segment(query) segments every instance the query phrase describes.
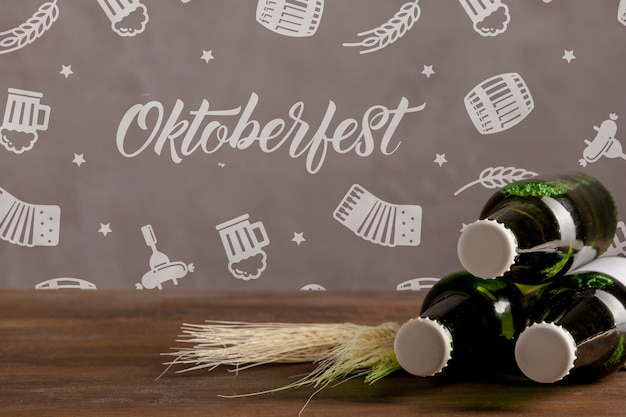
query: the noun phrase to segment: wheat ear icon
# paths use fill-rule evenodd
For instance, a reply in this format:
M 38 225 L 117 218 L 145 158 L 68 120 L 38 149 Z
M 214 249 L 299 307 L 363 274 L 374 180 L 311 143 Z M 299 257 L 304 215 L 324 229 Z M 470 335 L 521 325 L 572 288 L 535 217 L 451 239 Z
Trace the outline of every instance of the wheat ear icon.
M 33 42 L 44 34 L 57 19 L 59 15 L 59 11 L 56 0 L 42 4 L 34 15 L 25 22 L 14 28 L 6 31 L 0 32 L 0 54 L 8 53 L 19 49 Z
M 490 167 L 483 170 L 478 179 L 465 185 L 454 193 L 455 196 L 476 184 L 480 184 L 489 189 L 500 188 L 513 182 L 529 178 L 538 175 L 537 173 L 520 168 L 510 167 Z
M 393 43 L 405 34 L 411 29 L 420 16 L 421 10 L 418 4 L 419 0 L 405 3 L 387 22 L 376 28 L 363 32 L 358 33 L 357 36 L 361 37 L 368 36 L 359 42 L 351 43 L 344 43 L 343 46 L 350 47 L 354 46 L 366 48 L 358 52 L 361 54 L 377 51 Z

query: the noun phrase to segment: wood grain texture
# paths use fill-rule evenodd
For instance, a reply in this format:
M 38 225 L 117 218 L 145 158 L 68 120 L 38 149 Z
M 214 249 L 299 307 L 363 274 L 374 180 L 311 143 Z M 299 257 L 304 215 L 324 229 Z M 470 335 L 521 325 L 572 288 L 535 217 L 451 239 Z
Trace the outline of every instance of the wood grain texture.
M 89 292 L 0 291 L 0 416 L 296 416 L 314 390 L 306 388 L 246 398 L 226 399 L 218 395 L 242 394 L 280 387 L 312 369 L 311 365 L 273 365 L 247 370 L 236 375 L 225 369 L 178 374 L 172 371 L 156 379 L 164 369 L 162 353 L 174 346 L 182 322 L 202 323 L 205 319 L 255 321 L 381 323 L 387 321 L 403 321 L 417 314 L 422 296 L 411 292 L 339 293 L 324 292 L 268 293 L 262 292 L 100 291 Z M 508 415 L 557 416 L 626 415 L 626 374 L 620 372 L 588 385 L 540 385 L 517 379 L 502 381 L 445 381 L 416 378 L 400 372 L 371 386 L 356 379 L 318 393 L 304 411 L 302 416 L 413 416 L 426 415 L 449 416 Z

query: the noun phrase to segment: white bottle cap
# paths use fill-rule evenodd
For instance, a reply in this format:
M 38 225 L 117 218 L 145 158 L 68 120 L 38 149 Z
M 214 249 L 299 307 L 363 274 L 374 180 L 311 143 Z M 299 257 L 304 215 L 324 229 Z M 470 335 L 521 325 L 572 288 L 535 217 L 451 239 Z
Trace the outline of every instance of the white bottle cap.
M 515 347 L 515 356 L 517 364 L 522 372 L 529 378 L 539 383 L 552 383 L 560 380 L 568 374 L 574 366 L 576 358 L 576 343 L 569 332 L 557 324 L 544 322 L 532 325 L 523 331 L 519 337 Z
M 494 220 L 484 219 L 475 222 L 465 227 L 462 231 L 457 244 L 457 250 L 460 262 L 469 273 L 479 278 L 494 278 L 502 275 L 509 270 L 514 263 L 518 248 L 516 239 L 512 232 L 504 225 Z
M 425 377 L 434 375 L 443 370 L 446 366 L 451 357 L 452 347 L 452 336 L 446 327 L 436 321 L 426 318 L 416 318 L 404 323 L 397 332 L 394 341 L 394 350 L 398 361 L 402 368 L 413 375 Z

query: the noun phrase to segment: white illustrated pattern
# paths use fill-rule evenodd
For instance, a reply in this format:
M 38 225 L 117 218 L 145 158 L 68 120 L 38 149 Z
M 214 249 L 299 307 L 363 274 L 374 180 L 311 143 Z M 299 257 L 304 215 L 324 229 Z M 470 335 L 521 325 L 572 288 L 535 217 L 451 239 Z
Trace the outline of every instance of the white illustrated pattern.
M 81 290 L 96 290 L 97 288 L 95 284 L 86 280 L 78 278 L 66 277 L 60 277 L 58 278 L 50 279 L 37 284 L 35 287 L 36 290 L 60 290 L 64 289 Z
M 617 16 L 617 21 L 626 26 L 626 0 L 620 0 L 618 7 Z
M 318 284 L 308 284 L 299 289 L 302 291 L 326 291 L 326 288 Z
M 146 245 L 151 248 L 152 252 L 149 261 L 150 269 L 141 277 L 141 282 L 136 284 L 136 289 L 152 289 L 156 288 L 161 290 L 164 283 L 171 281 L 174 285 L 178 285 L 178 280 L 183 278 L 189 273 L 194 271 L 195 268 L 193 263 L 188 264 L 178 261 L 171 261 L 167 255 L 159 251 L 156 246 L 157 240 L 153 229 L 151 225 L 144 225 L 141 229 Z
M 397 285 L 396 290 L 399 291 L 418 291 L 427 290 L 433 287 L 441 278 L 425 277 L 416 278 L 405 281 Z
M 9 88 L 5 110 L 2 124 L 0 127 L 0 142 L 8 151 L 19 154 L 32 149 L 38 138 L 38 131 L 48 129 L 50 113 L 50 107 L 40 103 L 43 93 L 13 88 Z
M 21 246 L 33 247 L 38 246 L 56 246 L 59 242 L 61 208 L 56 205 L 39 205 L 27 203 L 18 199 L 0 187 L 0 238 L 5 241 Z
M 510 18 L 508 6 L 499 0 L 459 0 L 464 9 L 472 21 L 474 30 L 482 36 L 489 37 L 496 36 L 506 31 Z
M 518 73 L 505 73 L 488 78 L 472 89 L 464 98 L 465 106 L 468 113 L 477 130 L 482 134 L 493 134 L 507 130 L 521 122 L 534 108 L 534 102 L 526 84 Z
M 246 280 L 258 279 L 267 266 L 267 255 L 263 248 L 269 245 L 270 241 L 264 226 L 262 222 L 250 223 L 248 214 L 243 215 L 222 223 L 216 226 L 228 259 L 228 269 L 235 278 Z
M 43 35 L 59 17 L 59 9 L 57 5 L 57 0 L 43 3 L 31 18 L 14 28 L 0 32 L 0 54 L 6 54 L 20 49 L 30 44 Z
M 567 61 L 568 64 L 572 62 L 572 60 L 576 59 L 576 57 L 574 54 L 574 50 L 564 50 L 564 53 L 562 57 L 563 60 Z
M 481 184 L 484 188 L 491 189 L 500 188 L 515 181 L 524 180 L 538 175 L 537 173 L 521 168 L 497 166 L 499 167 L 488 167 L 481 171 L 479 178 L 465 185 L 456 191 L 454 194 L 456 196 L 467 189 L 477 184 Z
M 291 37 L 306 37 L 313 36 L 316 32 L 318 28 L 322 17 L 324 6 L 324 0 L 258 0 L 256 14 L 256 19 L 261 25 L 274 32 L 281 35 Z
M 125 37 L 132 37 L 144 32 L 149 19 L 147 7 L 138 0 L 98 0 L 98 2 L 111 22 L 111 29 L 120 36 Z
M 615 138 L 617 130 L 617 122 L 618 116 L 612 112 L 608 119 L 603 121 L 599 127 L 595 126 L 593 128 L 597 133 L 593 140 L 584 140 L 586 147 L 583 152 L 583 158 L 578 161 L 582 167 L 586 167 L 589 163 L 593 163 L 602 157 L 613 159 L 619 158 L 626 161 L 626 155 L 623 151 L 620 141 Z
M 358 42 L 346 42 L 342 46 L 351 47 L 358 47 L 362 48 L 358 53 L 364 54 L 378 51 L 390 45 L 406 34 L 414 25 L 419 20 L 421 13 L 421 9 L 419 5 L 419 0 L 414 0 L 404 4 L 393 17 L 379 27 L 356 34 L 364 39 Z
M 392 247 L 399 246 L 419 246 L 421 239 L 422 208 L 418 205 L 403 205 L 391 204 L 378 198 L 358 184 L 354 184 L 346 194 L 333 213 L 334 218 L 363 239 L 367 240 L 379 245 Z
M 282 148 L 292 158 L 303 157 L 309 175 L 319 172 L 331 152 L 345 156 L 370 157 L 376 152 L 388 157 L 396 155 L 404 138 L 395 138 L 397 126 L 410 114 L 422 111 L 426 107 L 410 105 L 408 94 L 393 106 L 369 103 L 355 116 L 347 116 L 330 97 L 320 119 L 307 119 L 313 110 L 303 100 L 281 110 L 279 116 L 269 121 L 261 115 L 259 94 L 251 92 L 247 102 L 225 108 L 207 98 L 196 108 L 185 113 L 185 102 L 179 98 L 171 107 L 158 100 L 130 105 L 119 122 L 115 142 L 119 156 L 133 158 L 149 151 L 168 157 L 177 165 L 194 152 L 212 154 L 221 149 L 243 151 L 254 146 L 262 153 L 270 153 Z M 383 247 L 419 246 L 422 239 L 422 206 L 393 204 L 382 200 L 358 184 L 353 184 L 333 213 L 333 218 L 362 239 Z M 525 80 L 516 72 L 504 72 L 485 78 L 463 97 L 465 108 L 476 130 L 482 135 L 497 135 L 521 123 L 534 109 L 535 103 Z M 7 158 L 29 157 L 41 151 L 37 145 L 40 133 L 49 130 L 53 92 L 36 85 L 24 86 L 11 82 L 0 128 L 0 140 Z M 0 240 L 22 247 L 59 246 L 61 223 L 61 207 L 57 205 L 37 205 L 21 201 L 0 187 Z M 264 222 L 253 222 L 246 214 L 221 223 L 215 227 L 228 261 L 228 270 L 235 279 L 250 281 L 258 279 L 267 268 L 266 248 L 270 243 Z M 320 32 L 323 15 L 333 11 L 323 0 L 257 0 L 255 22 L 275 34 L 290 38 L 310 38 Z M 415 42 L 407 34 L 423 17 L 419 0 L 413 0 L 403 4 L 392 17 L 371 29 L 357 33 L 357 41 L 338 44 L 362 55 L 375 53 L 401 42 Z M 193 263 L 173 262 L 156 248 L 157 239 L 150 224 L 140 227 L 146 244 L 152 251 L 148 270 L 134 286 L 138 289 L 162 289 L 170 283 L 175 286 L 195 269 Z M 56 0 L 46 2 L 24 23 L 0 33 L 0 54 L 14 53 L 45 36 L 59 17 L 59 8 Z M 98 0 L 98 4 L 110 22 L 112 31 L 121 37 L 132 38 L 144 32 L 149 21 L 148 8 L 139 0 Z M 506 32 L 511 21 L 509 7 L 501 0 L 459 0 L 476 33 L 490 39 Z M 607 119 L 594 128 L 595 139 L 585 139 L 579 165 L 584 168 L 603 159 L 626 160 L 622 145 L 617 137 L 618 115 L 611 112 Z M 491 190 L 538 174 L 531 170 L 509 166 L 487 167 L 455 192 L 456 196 L 477 185 Z M 35 289 L 96 289 L 96 283 L 66 276 L 46 280 L 35 285 Z M 451 69 L 423 60 L 415 73 L 417 82 L 437 82 Z M 215 62 L 213 44 L 205 43 L 195 49 L 194 58 L 208 64 L 203 69 L 211 70 L 228 55 L 222 52 Z M 569 68 L 576 68 L 585 58 L 582 53 L 577 59 L 574 45 L 559 45 L 555 60 Z M 87 231 L 91 235 L 100 233 L 102 242 L 114 243 L 123 238 L 121 225 L 113 230 L 109 221 Z M 626 226 L 620 220 L 613 243 L 605 255 L 626 256 Z M 395 287 L 399 291 L 428 290 L 439 278 L 423 277 L 402 282 Z M 321 242 L 307 241 L 302 231 L 293 232 L 290 247 L 305 252 Z M 433 162 L 443 171 L 460 159 L 447 147 L 448 153 L 435 153 Z M 55 74 L 60 74 L 70 85 L 77 79 L 70 64 L 55 62 Z M 85 153 L 77 149 L 67 161 L 79 168 L 86 164 Z M 620 0 L 617 12 L 617 21 L 626 27 L 626 0 Z M 313 283 L 301 287 L 301 291 L 325 291 L 326 287 Z M 135 134 L 141 130 L 148 135 L 143 143 Z M 229 170 L 224 163 L 211 159 L 210 163 Z M 90 162 L 98 162 L 98 155 L 89 153 Z M 454 163 L 445 166 L 448 154 Z M 273 139 L 278 146 L 266 146 Z M 96 219 L 107 219 L 107 213 Z M 81 173 L 92 168 L 90 163 Z

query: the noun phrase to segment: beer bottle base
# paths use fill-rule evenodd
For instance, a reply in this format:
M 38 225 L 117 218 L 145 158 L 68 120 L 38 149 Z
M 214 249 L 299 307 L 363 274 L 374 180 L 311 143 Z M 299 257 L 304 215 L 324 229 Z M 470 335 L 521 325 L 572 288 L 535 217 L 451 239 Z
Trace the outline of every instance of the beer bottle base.
M 542 383 L 553 383 L 561 380 L 573 369 L 576 358 L 576 342 L 569 332 L 557 324 L 541 322 L 533 324 L 527 328 L 520 334 L 515 347 L 515 358 L 518 366 L 523 374 L 530 379 Z
M 457 248 L 459 259 L 464 268 L 474 276 L 487 279 L 501 276 L 508 271 L 515 262 L 515 258 L 517 254 L 517 242 L 513 234 L 505 225 L 491 219 L 483 219 L 475 222 L 465 227 L 460 236 Z
M 397 359 L 402 368 L 411 374 L 422 377 L 433 376 L 443 370 L 447 365 L 451 357 L 453 343 L 451 334 L 445 326 L 434 320 L 419 317 L 408 321 L 402 325 L 395 336 L 394 349 Z

